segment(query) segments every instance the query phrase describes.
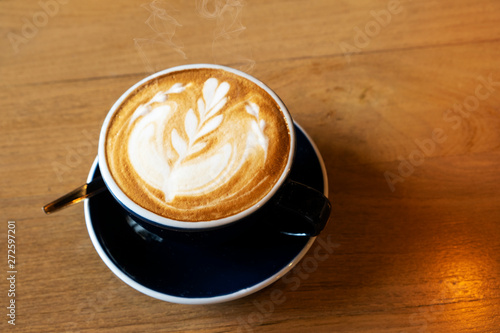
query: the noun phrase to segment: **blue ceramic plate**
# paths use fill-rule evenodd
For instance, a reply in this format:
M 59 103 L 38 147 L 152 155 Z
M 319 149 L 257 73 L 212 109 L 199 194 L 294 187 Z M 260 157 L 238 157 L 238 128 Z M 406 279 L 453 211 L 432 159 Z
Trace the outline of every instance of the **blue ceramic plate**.
M 205 304 L 223 302 L 237 299 L 255 292 L 275 282 L 288 272 L 301 260 L 313 243 L 316 238 L 288 236 L 276 233 L 264 235 L 257 230 L 237 236 L 233 240 L 220 243 L 199 244 L 175 239 L 162 239 L 143 230 L 132 222 L 108 191 L 85 201 L 85 218 L 91 240 L 100 257 L 113 273 L 128 285 L 145 294 L 169 302 L 188 304 Z M 319 152 L 304 130 L 295 124 L 297 143 L 297 150 L 290 178 L 329 194 L 325 167 Z M 89 173 L 88 182 L 100 175 L 97 158 Z

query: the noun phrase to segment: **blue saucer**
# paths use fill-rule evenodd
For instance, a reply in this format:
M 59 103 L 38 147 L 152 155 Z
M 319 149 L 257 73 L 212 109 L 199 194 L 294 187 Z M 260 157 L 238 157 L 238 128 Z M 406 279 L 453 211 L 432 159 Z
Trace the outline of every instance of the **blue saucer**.
M 223 302 L 236 299 L 253 293 L 275 282 L 293 268 L 306 253 L 316 238 L 288 236 L 277 233 L 264 236 L 256 231 L 243 234 L 230 241 L 212 244 L 199 244 L 173 239 L 163 239 L 146 231 L 129 219 L 126 213 L 107 191 L 85 201 L 85 217 L 88 231 L 93 244 L 100 257 L 116 276 L 135 289 L 150 296 L 170 302 L 188 304 L 203 304 Z M 301 127 L 295 124 L 297 147 L 295 159 L 291 173 L 291 178 L 328 194 L 328 186 L 325 167 L 317 148 Z M 97 158 L 89 174 L 88 181 L 100 176 Z

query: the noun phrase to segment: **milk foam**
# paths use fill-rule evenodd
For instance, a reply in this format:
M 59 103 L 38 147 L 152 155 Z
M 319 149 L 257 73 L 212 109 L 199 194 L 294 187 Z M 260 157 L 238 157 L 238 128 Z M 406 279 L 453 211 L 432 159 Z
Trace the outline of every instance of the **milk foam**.
M 270 190 L 286 164 L 289 148 L 289 136 L 285 121 L 270 97 L 260 92 L 256 94 L 249 88 L 240 86 L 241 80 L 228 80 L 224 77 L 210 76 L 192 81 L 178 75 L 168 80 L 168 86 L 159 83 L 157 88 L 149 87 L 152 91 L 144 96 L 150 96 L 140 102 L 131 102 L 132 107 L 116 118 L 108 133 L 108 161 L 113 176 L 127 195 L 144 207 L 170 218 L 191 221 L 207 220 L 230 215 L 252 205 Z
M 166 202 L 170 202 L 178 195 L 190 196 L 197 195 L 205 195 L 229 181 L 235 175 L 250 156 L 250 151 L 261 148 L 265 157 L 267 153 L 268 139 L 263 132 L 265 121 L 258 118 L 259 108 L 255 103 L 247 104 L 246 111 L 253 116 L 256 120 L 246 120 L 248 129 L 247 133 L 241 133 L 241 137 L 246 137 L 244 150 L 240 152 L 234 143 L 229 142 L 216 149 L 210 149 L 203 140 L 205 136 L 219 128 L 224 119 L 224 115 L 220 114 L 227 101 L 226 96 L 231 86 L 226 82 L 219 83 L 216 78 L 210 78 L 203 85 L 203 96 L 198 99 L 197 105 L 187 111 L 184 121 L 184 128 L 173 128 L 171 133 L 167 133 L 169 114 L 176 111 L 171 106 L 161 104 L 167 100 L 169 93 L 180 92 L 185 89 L 174 89 L 183 85 L 179 83 L 175 84 L 169 91 L 159 92 L 147 103 L 138 107 L 130 121 L 130 126 L 137 117 L 142 117 L 132 129 L 128 143 L 128 152 L 130 161 L 138 175 L 151 186 L 163 192 Z M 265 164 L 265 159 L 255 158 L 254 163 Z M 177 157 L 167 153 L 169 148 L 177 153 Z M 187 136 L 187 141 L 178 132 L 183 130 Z M 153 108 L 151 106 L 155 101 L 160 105 Z

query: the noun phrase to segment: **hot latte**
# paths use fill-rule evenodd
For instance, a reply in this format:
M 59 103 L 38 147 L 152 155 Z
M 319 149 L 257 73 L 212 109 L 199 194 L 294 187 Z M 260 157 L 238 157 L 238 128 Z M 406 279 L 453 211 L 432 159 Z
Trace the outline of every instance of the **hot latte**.
M 105 154 L 110 172 L 116 183 L 128 197 L 139 205 L 157 214 L 171 219 L 185 221 L 209 221 L 234 215 L 258 203 L 275 185 L 285 169 L 290 151 L 290 130 L 279 106 L 265 90 L 247 79 L 221 69 L 199 68 L 172 72 L 156 78 L 142 85 L 129 95 L 116 110 L 108 126 L 105 143 Z

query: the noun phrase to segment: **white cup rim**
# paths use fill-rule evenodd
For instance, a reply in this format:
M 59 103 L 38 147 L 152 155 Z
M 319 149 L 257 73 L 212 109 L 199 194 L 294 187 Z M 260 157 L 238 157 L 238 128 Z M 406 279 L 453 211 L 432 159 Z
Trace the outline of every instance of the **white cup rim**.
M 289 175 L 295 154 L 295 140 L 296 142 L 293 120 L 287 108 L 278 96 L 264 83 L 250 75 L 239 70 L 225 66 L 213 64 L 193 64 L 172 67 L 153 74 L 141 80 L 128 89 L 113 105 L 110 109 L 102 125 L 99 139 L 98 152 L 99 166 L 102 177 L 111 194 L 126 208 L 143 219 L 147 220 L 164 227 L 178 229 L 209 229 L 224 226 L 244 218 L 257 211 L 269 201 L 276 193 L 283 184 Z M 290 146 L 287 163 L 280 177 L 273 187 L 260 201 L 248 208 L 236 214 L 226 217 L 214 220 L 193 222 L 191 221 L 181 221 L 168 218 L 149 211 L 136 203 L 125 194 L 116 183 L 112 176 L 107 164 L 105 150 L 105 141 L 109 124 L 114 114 L 125 99 L 139 87 L 157 77 L 174 72 L 190 69 L 204 69 L 202 68 L 219 69 L 232 73 L 247 79 L 253 82 L 266 91 L 275 101 L 279 107 L 287 123 L 290 136 Z

